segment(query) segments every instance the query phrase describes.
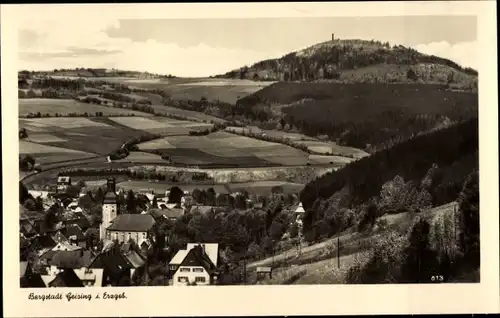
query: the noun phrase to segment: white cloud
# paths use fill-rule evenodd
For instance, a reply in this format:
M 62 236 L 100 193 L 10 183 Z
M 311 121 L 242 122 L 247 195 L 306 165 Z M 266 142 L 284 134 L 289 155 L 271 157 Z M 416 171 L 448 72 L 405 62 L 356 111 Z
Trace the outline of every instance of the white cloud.
M 476 41 L 470 42 L 465 42 L 459 43 L 452 45 L 445 41 L 435 42 L 428 44 L 422 44 L 414 46 L 414 49 L 422 53 L 434 55 L 452 60 L 453 61 L 464 67 L 469 67 L 473 68 L 477 70 L 478 63 L 477 56 L 477 48 L 478 46 Z
M 109 26 L 119 26 L 119 21 L 111 19 L 96 19 L 99 23 L 93 23 L 78 24 L 63 18 L 46 21 L 37 20 L 32 23 L 24 24 L 23 28 L 38 33 L 37 45 L 31 45 L 20 40 L 19 47 L 20 56 L 19 69 L 44 70 L 59 68 L 89 67 L 94 68 L 115 68 L 145 71 L 182 76 L 206 76 L 222 73 L 261 60 L 280 56 L 281 52 L 277 54 L 247 50 L 218 48 L 211 47 L 203 43 L 193 47 L 183 48 L 171 43 L 164 43 L 151 39 L 145 42 L 134 42 L 127 38 L 110 38 L 105 31 Z M 68 52 L 70 48 L 88 48 L 106 51 L 118 50 L 122 53 L 69 57 L 62 57 L 61 53 Z M 27 53 L 44 53 L 45 57 L 29 58 Z M 47 53 L 54 53 L 53 57 L 47 57 Z

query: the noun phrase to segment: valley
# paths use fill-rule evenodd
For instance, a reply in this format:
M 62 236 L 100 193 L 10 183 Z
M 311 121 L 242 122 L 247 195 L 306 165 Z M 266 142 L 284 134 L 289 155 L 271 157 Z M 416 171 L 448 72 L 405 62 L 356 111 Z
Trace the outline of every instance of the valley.
M 446 271 L 448 282 L 477 280 L 478 267 L 468 265 L 476 262 L 478 233 L 478 164 L 479 148 L 477 72 L 436 56 L 429 56 L 404 47 L 372 41 L 334 40 L 277 58 L 207 78 L 186 78 L 137 72 L 79 69 L 18 73 L 20 204 L 25 239 L 31 243 L 37 235 L 56 235 L 59 224 L 78 211 L 89 224 L 84 231 L 86 249 L 101 256 L 107 230 L 101 227 L 108 220 L 103 207 L 112 195 L 119 218 L 141 218 L 154 225 L 144 230 L 137 247 L 147 270 L 133 277 L 127 286 L 169 286 L 174 274 L 169 269 L 177 254 L 194 241 L 217 245 L 219 284 L 226 285 L 257 284 L 344 284 L 401 282 L 414 283 L 428 279 L 426 270 L 414 270 L 412 258 L 423 257 L 431 269 Z M 256 278 L 263 267 L 273 273 L 271 278 Z M 469 237 L 469 241 L 459 241 L 457 231 Z M 34 252 L 27 248 L 24 255 Z

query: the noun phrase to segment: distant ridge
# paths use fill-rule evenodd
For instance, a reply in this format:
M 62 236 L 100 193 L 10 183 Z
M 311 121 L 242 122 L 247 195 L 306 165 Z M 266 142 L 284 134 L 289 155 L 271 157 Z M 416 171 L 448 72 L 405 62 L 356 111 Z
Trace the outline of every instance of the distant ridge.
M 402 83 L 413 82 L 439 84 L 455 84 L 462 88 L 473 89 L 477 88 L 477 71 L 471 68 L 464 68 L 451 60 L 421 53 L 414 49 L 398 45 L 391 46 L 388 42 L 357 40 L 334 39 L 322 43 L 316 44 L 301 50 L 287 54 L 280 58 L 261 61 L 250 66 L 246 66 L 213 77 L 220 78 L 233 78 L 276 81 L 338 81 L 346 83 L 372 82 L 379 83 Z
M 154 73 L 137 71 L 122 70 L 111 68 L 112 69 L 102 68 L 85 68 L 81 68 L 65 69 L 58 69 L 43 71 L 35 71 L 23 70 L 17 73 L 22 76 L 26 74 L 44 76 L 53 76 L 76 77 L 128 77 L 145 79 L 164 78 L 173 78 L 176 76 L 170 75 L 162 75 Z

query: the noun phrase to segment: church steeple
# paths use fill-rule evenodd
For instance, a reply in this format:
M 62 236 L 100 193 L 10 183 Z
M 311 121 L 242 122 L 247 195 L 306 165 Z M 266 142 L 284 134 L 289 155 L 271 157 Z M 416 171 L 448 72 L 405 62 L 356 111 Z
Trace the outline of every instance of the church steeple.
M 115 178 L 108 178 L 107 183 L 107 191 L 104 197 L 102 204 L 102 221 L 100 227 L 100 239 L 102 240 L 106 238 L 106 229 L 110 226 L 111 222 L 115 219 L 119 211 L 118 196 L 116 192 Z

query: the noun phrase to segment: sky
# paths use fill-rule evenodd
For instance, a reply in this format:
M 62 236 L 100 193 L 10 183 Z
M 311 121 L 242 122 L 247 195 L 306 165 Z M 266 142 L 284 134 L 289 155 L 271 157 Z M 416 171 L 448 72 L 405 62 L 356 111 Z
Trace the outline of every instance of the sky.
M 89 23 L 87 18 L 77 19 L 62 14 L 50 19 L 32 19 L 27 23 L 22 23 L 18 30 L 18 69 L 41 70 L 82 67 L 91 68 L 113 68 L 189 77 L 201 77 L 219 74 L 266 59 L 280 57 L 288 53 L 331 39 L 331 34 L 340 39 L 372 39 L 412 47 L 421 52 L 450 59 L 465 67 L 477 68 L 477 22 L 475 16 L 403 16 L 381 17 L 339 17 L 249 18 L 227 19 L 223 18 L 201 19 L 119 19 L 112 16 L 100 17 Z

